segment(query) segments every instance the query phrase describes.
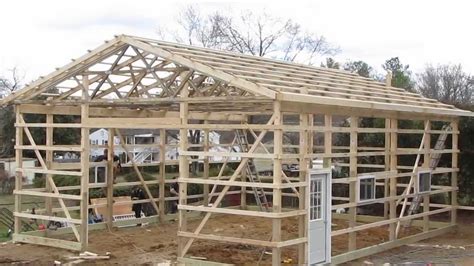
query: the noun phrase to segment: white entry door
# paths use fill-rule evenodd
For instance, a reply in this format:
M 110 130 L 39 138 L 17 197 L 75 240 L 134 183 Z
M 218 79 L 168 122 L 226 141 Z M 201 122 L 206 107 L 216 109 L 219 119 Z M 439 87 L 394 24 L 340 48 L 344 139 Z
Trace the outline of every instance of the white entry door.
M 308 259 L 310 265 L 329 263 L 331 255 L 331 241 L 330 236 L 331 214 L 330 210 L 331 200 L 331 189 L 330 185 L 331 181 L 331 170 L 322 169 L 320 170 L 310 170 L 308 181 L 309 182 L 308 205 L 309 210 L 308 217 Z

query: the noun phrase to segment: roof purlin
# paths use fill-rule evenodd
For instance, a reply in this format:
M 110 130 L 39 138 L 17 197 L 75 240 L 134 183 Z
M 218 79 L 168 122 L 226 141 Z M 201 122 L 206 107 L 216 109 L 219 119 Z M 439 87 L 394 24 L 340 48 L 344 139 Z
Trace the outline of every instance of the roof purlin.
M 458 109 L 433 108 L 427 107 L 419 107 L 411 105 L 407 105 L 390 103 L 385 103 L 366 101 L 351 99 L 339 99 L 323 96 L 311 95 L 286 92 L 280 92 L 279 100 L 291 102 L 297 102 L 319 104 L 326 105 L 350 107 L 368 109 L 374 109 L 397 112 L 413 112 L 423 114 L 432 114 L 448 116 L 470 116 L 474 117 L 474 113 L 466 110 Z

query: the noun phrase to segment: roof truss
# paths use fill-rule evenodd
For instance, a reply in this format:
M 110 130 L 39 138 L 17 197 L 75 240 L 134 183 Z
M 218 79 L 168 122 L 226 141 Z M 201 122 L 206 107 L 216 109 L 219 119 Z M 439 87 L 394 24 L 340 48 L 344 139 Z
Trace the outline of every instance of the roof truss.
M 465 111 L 399 88 L 391 87 L 379 82 L 344 71 L 313 67 L 274 60 L 165 42 L 142 38 L 122 35 L 117 37 L 78 59 L 45 77 L 41 78 L 20 91 L 5 98 L 1 103 L 42 101 L 52 104 L 60 104 L 81 99 L 83 91 L 88 93 L 87 99 L 92 103 L 122 103 L 139 101 L 176 102 L 183 89 L 187 89 L 190 98 L 208 99 L 212 103 L 217 97 L 232 99 L 251 98 L 270 101 L 277 99 L 281 100 L 358 108 L 426 113 L 425 114 L 465 115 L 472 116 L 471 112 Z M 89 88 L 83 90 L 82 80 L 87 77 Z

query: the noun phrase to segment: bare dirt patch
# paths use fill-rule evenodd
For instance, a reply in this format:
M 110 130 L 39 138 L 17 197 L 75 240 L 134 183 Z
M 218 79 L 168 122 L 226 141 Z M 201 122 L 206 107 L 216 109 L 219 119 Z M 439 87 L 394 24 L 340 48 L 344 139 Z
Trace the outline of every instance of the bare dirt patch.
M 109 260 L 86 263 L 102 265 L 106 264 L 125 265 L 149 265 L 167 261 L 176 262 L 177 241 L 176 240 L 177 222 L 172 222 L 165 224 L 155 224 L 144 227 L 132 227 L 110 230 L 90 231 L 89 251 L 102 255 L 108 252 L 112 252 Z M 366 262 L 372 262 L 378 265 L 386 262 L 393 263 L 399 263 L 437 257 L 439 261 L 469 261 L 472 266 L 474 261 L 470 260 L 474 254 L 474 246 L 467 246 L 474 243 L 474 232 L 472 228 L 472 220 L 464 217 L 457 233 L 438 237 L 418 244 L 437 245 L 465 246 L 465 250 L 457 248 L 445 249 L 426 246 L 410 247 L 406 246 L 350 263 L 348 265 L 360 265 Z M 269 240 L 271 229 L 271 221 L 248 217 L 224 216 L 217 216 L 211 218 L 205 228 L 204 233 L 265 240 Z M 262 249 L 254 246 L 203 241 L 196 241 L 192 246 L 188 254 L 192 256 L 206 257 L 210 261 L 215 261 L 227 263 L 254 265 L 259 259 Z M 66 257 L 78 255 L 77 253 L 59 249 L 26 244 L 17 245 L 10 242 L 0 246 L 0 264 L 51 265 L 55 260 L 66 262 Z M 381 227 L 357 233 L 358 248 L 372 245 L 386 241 L 388 237 L 388 231 L 386 227 Z M 295 237 L 298 231 L 296 219 L 285 219 L 282 226 L 284 240 Z M 333 238 L 333 255 L 345 252 L 347 248 L 347 235 L 341 235 Z M 297 255 L 297 248 L 285 248 L 283 252 L 283 259 L 292 259 L 296 263 Z M 335 220 L 334 230 L 347 227 L 347 221 Z M 190 231 L 197 226 L 200 220 L 195 220 L 188 223 Z M 271 264 L 271 255 L 263 255 L 263 264 Z M 405 234 L 416 233 L 417 228 L 413 231 Z

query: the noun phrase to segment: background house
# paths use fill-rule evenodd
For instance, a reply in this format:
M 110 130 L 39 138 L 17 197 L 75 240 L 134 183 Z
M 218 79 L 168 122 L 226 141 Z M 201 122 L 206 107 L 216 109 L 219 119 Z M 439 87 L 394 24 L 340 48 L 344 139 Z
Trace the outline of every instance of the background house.
M 15 158 L 0 158 L 0 171 L 6 171 L 8 176 L 10 177 L 15 176 L 16 168 L 17 170 L 17 165 L 15 161 Z M 36 166 L 37 159 L 27 158 L 23 158 L 23 162 L 22 163 L 24 168 L 32 168 Z M 35 174 L 34 172 L 26 172 L 25 171 L 24 176 L 26 178 L 24 181 L 26 185 L 32 184 Z

